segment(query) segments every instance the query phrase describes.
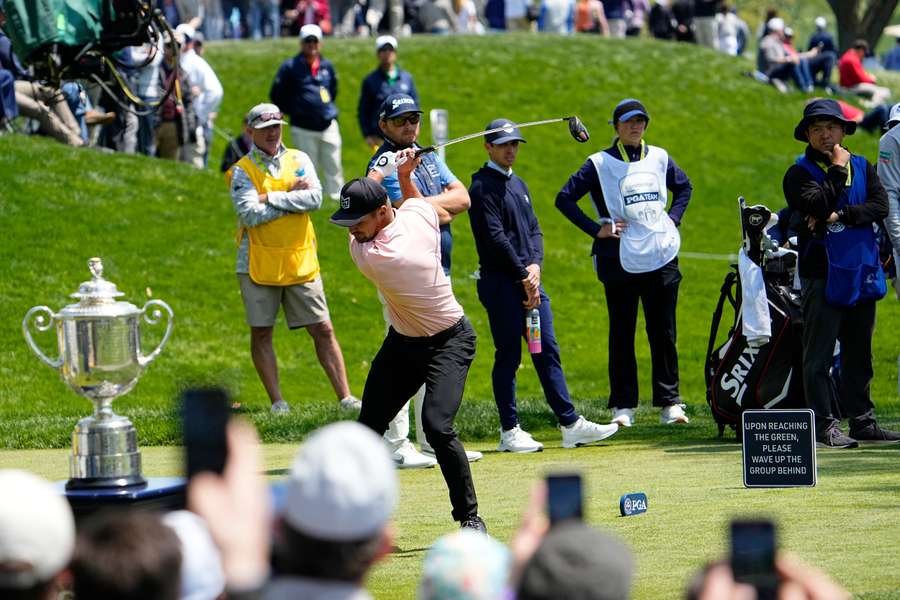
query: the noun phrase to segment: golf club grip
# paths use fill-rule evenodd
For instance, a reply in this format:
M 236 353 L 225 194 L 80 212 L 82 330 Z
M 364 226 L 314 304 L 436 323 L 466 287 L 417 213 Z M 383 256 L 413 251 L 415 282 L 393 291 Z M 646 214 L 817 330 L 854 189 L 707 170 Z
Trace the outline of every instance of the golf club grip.
M 438 149 L 434 146 L 430 146 L 426 147 L 420 148 L 416 150 L 415 155 L 416 158 L 424 154 L 425 154 L 436 151 Z

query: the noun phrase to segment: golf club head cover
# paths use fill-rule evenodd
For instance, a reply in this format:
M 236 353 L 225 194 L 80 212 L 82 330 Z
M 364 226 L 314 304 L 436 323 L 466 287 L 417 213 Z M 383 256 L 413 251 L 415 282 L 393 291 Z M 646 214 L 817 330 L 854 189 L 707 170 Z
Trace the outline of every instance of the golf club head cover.
M 384 178 L 395 174 L 399 165 L 405 163 L 407 159 L 403 156 L 398 157 L 397 153 L 388 151 L 380 155 L 376 160 L 372 168 L 372 170 L 379 172 Z

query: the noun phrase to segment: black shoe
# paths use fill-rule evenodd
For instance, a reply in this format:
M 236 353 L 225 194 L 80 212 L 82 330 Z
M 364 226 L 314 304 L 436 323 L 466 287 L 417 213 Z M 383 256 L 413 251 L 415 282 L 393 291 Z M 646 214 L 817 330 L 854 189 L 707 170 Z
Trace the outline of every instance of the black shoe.
M 883 429 L 873 422 L 865 428 L 854 431 L 851 429 L 851 437 L 861 442 L 880 444 L 891 444 L 900 443 L 900 432 L 892 431 Z
M 854 439 L 843 434 L 838 427 L 832 427 L 817 438 L 816 446 L 820 448 L 826 448 L 845 449 L 858 447 L 858 442 Z
M 487 529 L 484 521 L 478 514 L 464 519 L 460 524 L 460 529 L 470 529 L 483 534 L 487 535 Z

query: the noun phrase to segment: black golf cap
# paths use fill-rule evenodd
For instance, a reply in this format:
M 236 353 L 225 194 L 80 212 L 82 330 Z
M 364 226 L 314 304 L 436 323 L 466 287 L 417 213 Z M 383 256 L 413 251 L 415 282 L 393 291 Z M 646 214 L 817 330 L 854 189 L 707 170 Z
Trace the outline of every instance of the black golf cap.
M 330 217 L 330 221 L 338 226 L 349 227 L 355 225 L 368 215 L 384 205 L 388 203 L 388 194 L 386 189 L 379 183 L 367 177 L 352 179 L 342 187 L 340 194 L 340 208 Z
M 413 112 L 422 113 L 415 99 L 406 94 L 398 93 L 387 97 L 383 103 L 379 111 L 379 119 L 383 120 L 395 117 L 404 114 Z
M 636 116 L 641 115 L 645 117 L 649 123 L 650 118 L 643 104 L 638 100 L 632 98 L 628 98 L 619 102 L 614 109 L 612 118 L 608 123 L 615 126 L 620 121 L 624 120 L 626 121 Z
M 492 121 L 486 126 L 486 130 L 494 129 L 502 127 L 503 129 L 499 131 L 485 135 L 485 142 L 492 144 L 503 144 L 513 141 L 527 142 L 522 136 L 519 129 L 514 122 L 504 118 L 499 118 Z
M 799 141 L 808 143 L 807 129 L 812 122 L 819 120 L 825 120 L 829 119 L 837 121 L 842 124 L 847 135 L 852 135 L 856 129 L 856 123 L 845 118 L 838 102 L 832 99 L 814 99 L 805 106 L 802 118 L 795 128 L 794 133 L 794 138 Z

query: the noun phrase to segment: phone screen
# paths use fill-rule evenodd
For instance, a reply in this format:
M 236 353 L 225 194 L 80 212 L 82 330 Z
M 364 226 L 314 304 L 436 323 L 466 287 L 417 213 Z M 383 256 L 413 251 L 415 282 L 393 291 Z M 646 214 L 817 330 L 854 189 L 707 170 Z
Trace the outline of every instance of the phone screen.
M 182 427 L 186 457 L 186 469 L 188 478 L 201 471 L 223 472 L 227 454 L 226 426 L 229 418 L 230 405 L 227 393 L 223 389 L 215 388 L 187 389 L 181 396 Z
M 583 516 L 582 481 L 581 476 L 577 474 L 562 474 L 558 475 L 548 475 L 546 480 L 548 497 L 547 505 L 549 518 L 551 525 L 568 519 L 576 519 L 581 520 Z
M 775 569 L 775 558 L 776 550 L 774 525 L 771 521 L 758 520 L 754 521 L 734 521 L 731 525 L 731 566 L 735 582 L 753 585 L 758 591 L 764 593 L 759 597 L 769 597 L 777 588 L 778 581 Z

